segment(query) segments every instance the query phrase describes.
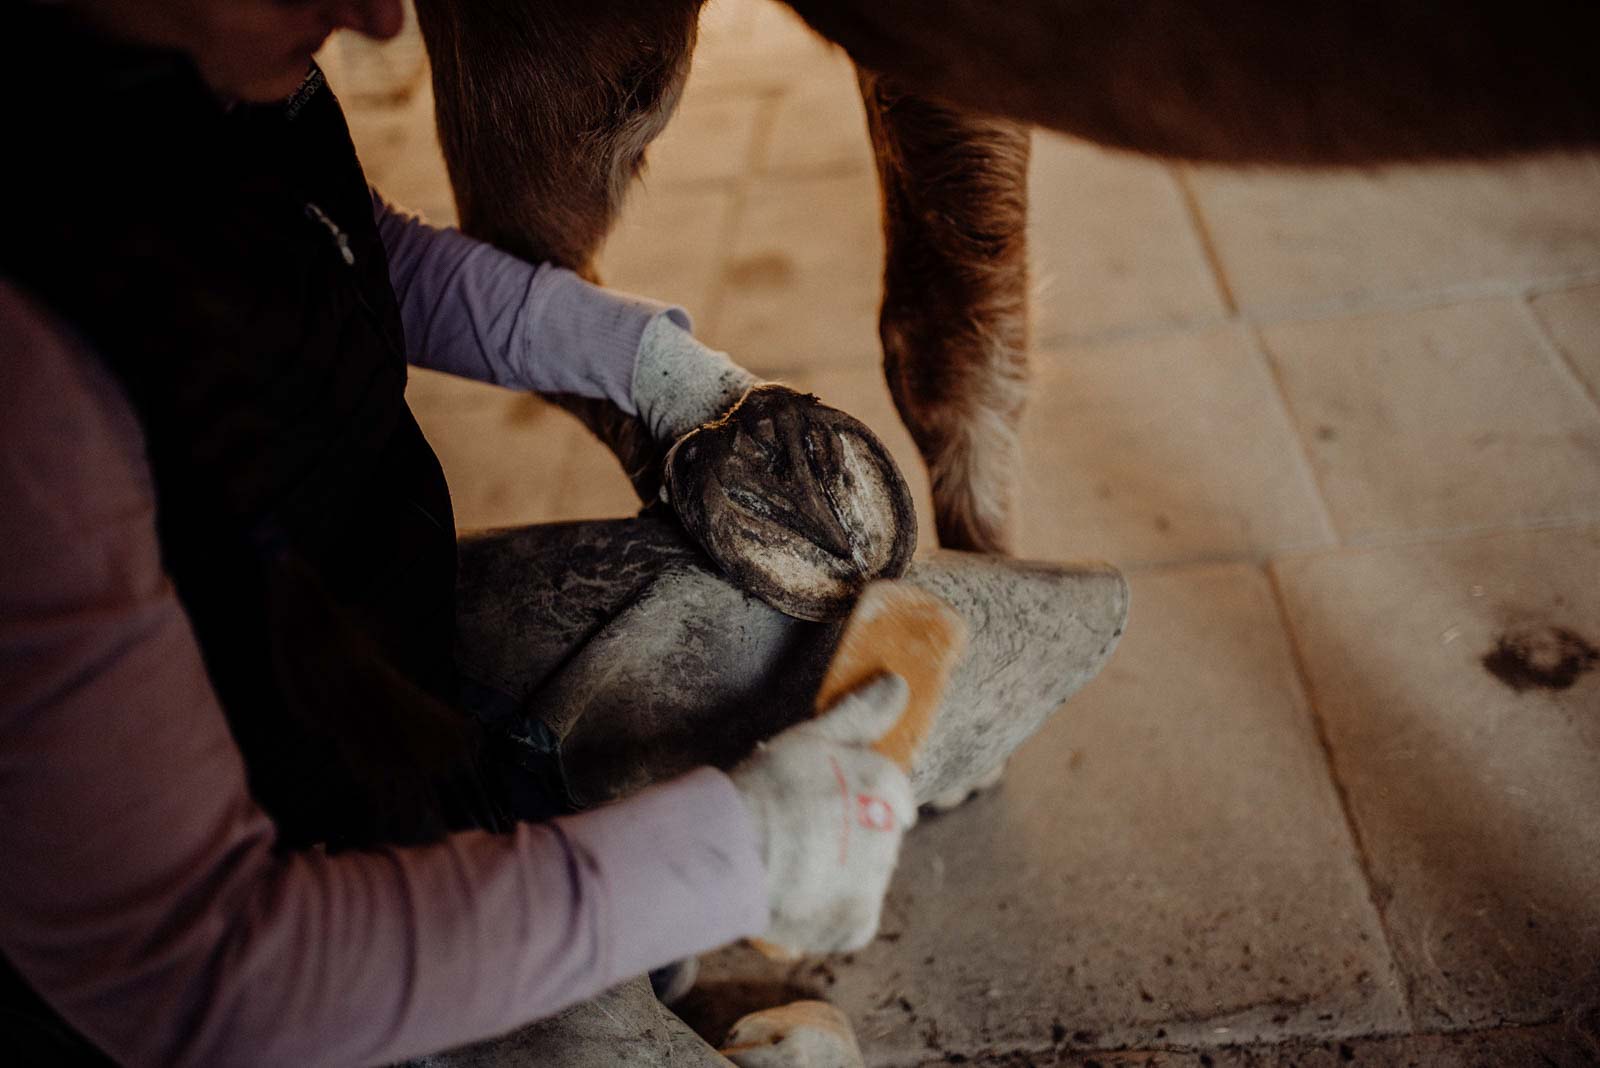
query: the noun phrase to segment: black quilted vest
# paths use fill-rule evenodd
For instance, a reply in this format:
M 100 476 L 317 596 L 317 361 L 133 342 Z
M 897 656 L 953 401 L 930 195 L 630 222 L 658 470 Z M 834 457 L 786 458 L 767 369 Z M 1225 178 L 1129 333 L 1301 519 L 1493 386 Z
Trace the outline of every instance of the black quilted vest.
M 404 402 L 406 367 L 401 324 L 366 185 L 337 102 L 316 73 L 290 102 L 271 106 L 226 106 L 211 94 L 182 57 L 118 46 L 84 33 L 58 10 L 0 0 L 0 191 L 8 223 L 0 241 L 0 270 L 78 330 L 119 379 L 142 424 L 155 485 L 160 548 L 249 771 L 252 794 L 273 817 L 285 846 L 324 843 L 334 848 L 429 840 L 455 826 L 503 826 L 503 808 L 475 721 L 457 711 L 453 658 L 455 549 L 453 517 L 441 469 Z M 103 1065 L 104 1058 L 60 1020 L 0 957 L 0 1045 L 21 1063 Z
M 206 89 L 185 59 L 96 40 L 51 10 L 5 4 L 0 27 L 4 65 L 5 209 L 10 218 L 0 268 L 81 332 L 117 375 L 141 420 L 155 481 L 162 552 L 249 770 L 252 792 L 274 818 L 287 846 L 321 842 L 337 847 L 425 840 L 452 826 L 493 823 L 492 807 L 476 791 L 474 727 L 457 712 L 453 662 L 454 526 L 444 475 L 403 400 L 407 366 L 399 314 L 364 180 L 340 108 L 318 73 L 282 105 L 225 105 Z

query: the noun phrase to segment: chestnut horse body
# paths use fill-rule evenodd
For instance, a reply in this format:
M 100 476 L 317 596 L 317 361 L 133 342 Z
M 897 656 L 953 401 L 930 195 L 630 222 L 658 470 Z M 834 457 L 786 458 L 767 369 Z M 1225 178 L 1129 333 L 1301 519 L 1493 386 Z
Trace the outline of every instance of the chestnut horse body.
M 1018 437 L 1027 379 L 1027 123 L 1044 125 L 1111 146 L 1172 158 L 1240 163 L 1337 164 L 1488 156 L 1536 149 L 1585 147 L 1600 141 L 1600 4 L 1556 0 L 1448 4 L 1433 0 L 1335 0 L 1311 6 L 1248 0 L 787 0 L 815 30 L 845 47 L 856 61 L 882 188 L 887 257 L 880 331 L 891 393 L 931 472 L 939 540 L 947 547 L 1003 552 L 1010 548 Z M 432 63 L 441 137 L 464 229 L 526 258 L 554 261 L 593 276 L 593 260 L 653 139 L 669 119 L 686 79 L 702 0 L 417 0 Z M 618 411 L 589 401 L 566 400 L 617 452 L 643 493 L 652 486 L 648 440 Z

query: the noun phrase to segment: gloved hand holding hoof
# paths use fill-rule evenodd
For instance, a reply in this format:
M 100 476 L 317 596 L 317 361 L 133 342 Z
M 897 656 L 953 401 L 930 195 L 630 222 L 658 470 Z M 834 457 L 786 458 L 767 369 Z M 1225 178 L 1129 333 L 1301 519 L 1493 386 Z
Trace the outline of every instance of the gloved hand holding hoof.
M 651 321 L 640 341 L 632 382 L 632 394 L 640 418 L 663 453 L 687 433 L 725 416 L 750 389 L 762 381 L 724 354 L 703 344 L 668 315 L 662 314 Z
M 900 577 L 909 565 L 916 546 L 916 514 L 909 488 L 883 443 L 859 420 L 786 387 L 764 384 L 663 316 L 652 323 L 642 343 L 633 385 L 636 405 L 657 442 L 668 449 L 664 467 L 664 495 L 689 533 L 736 585 L 797 619 L 826 620 L 846 614 L 860 590 L 872 579 Z
M 871 747 L 898 722 L 908 700 L 908 687 L 901 677 L 885 674 L 841 699 L 819 717 L 789 728 L 761 746 L 730 774 L 757 827 L 766 868 L 771 917 L 765 940 L 797 952 L 839 952 L 865 946 L 876 933 L 883 901 L 905 832 L 916 822 L 916 806 L 906 774 Z

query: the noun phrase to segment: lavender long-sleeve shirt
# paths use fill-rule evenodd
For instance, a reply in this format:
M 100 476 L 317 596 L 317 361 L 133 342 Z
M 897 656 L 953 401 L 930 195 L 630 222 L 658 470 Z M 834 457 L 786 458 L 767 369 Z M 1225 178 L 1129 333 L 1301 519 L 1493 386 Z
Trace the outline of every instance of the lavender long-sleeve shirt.
M 374 190 L 373 201 L 381 238 L 390 258 L 390 275 L 398 297 L 411 362 L 422 366 L 512 388 L 608 399 L 629 414 L 637 413 L 631 385 L 642 336 L 651 320 L 662 313 L 687 330 L 691 324 L 683 309 L 593 286 L 568 270 L 546 264 L 530 265 L 453 230 L 433 228 L 415 217 L 390 208 Z
M 765 928 L 768 907 L 754 829 L 730 780 L 707 768 L 608 808 L 499 835 L 463 832 L 432 846 L 330 856 L 274 853 L 274 826 L 249 796 L 242 762 L 207 678 L 189 622 L 160 563 L 151 480 L 136 419 L 112 378 L 70 330 L 0 278 L 0 814 L 0 950 L 45 999 L 114 1058 L 129 1064 L 378 1064 L 492 1035 L 556 1011 L 643 970 Z M 628 387 L 640 335 L 660 306 L 610 295 L 554 268 L 527 266 L 452 232 L 434 230 L 376 205 L 417 362 L 518 386 L 609 397 L 631 409 Z

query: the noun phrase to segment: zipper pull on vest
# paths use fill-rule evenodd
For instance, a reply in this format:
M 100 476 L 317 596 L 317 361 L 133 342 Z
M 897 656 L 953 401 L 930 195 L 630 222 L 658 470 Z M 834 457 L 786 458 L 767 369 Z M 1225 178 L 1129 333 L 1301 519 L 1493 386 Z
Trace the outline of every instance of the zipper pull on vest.
M 348 266 L 355 266 L 355 256 L 346 233 L 315 203 L 308 201 L 305 205 L 305 213 L 308 218 L 322 225 L 328 232 L 332 238 L 343 262 Z

